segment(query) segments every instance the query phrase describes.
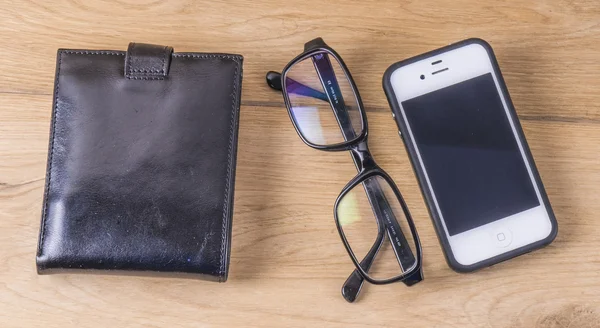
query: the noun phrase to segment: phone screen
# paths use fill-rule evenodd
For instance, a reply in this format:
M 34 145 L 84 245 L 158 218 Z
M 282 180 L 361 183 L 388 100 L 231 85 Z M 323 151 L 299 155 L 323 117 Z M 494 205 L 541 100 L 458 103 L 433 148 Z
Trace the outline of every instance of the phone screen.
M 540 205 L 530 176 L 491 73 L 487 73 L 476 77 L 402 102 L 403 108 L 448 232 L 452 236 L 532 208 Z

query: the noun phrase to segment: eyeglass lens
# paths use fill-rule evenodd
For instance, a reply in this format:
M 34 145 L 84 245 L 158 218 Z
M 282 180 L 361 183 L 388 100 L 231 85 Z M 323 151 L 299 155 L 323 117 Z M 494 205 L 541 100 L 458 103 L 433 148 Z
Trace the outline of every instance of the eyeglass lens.
M 413 270 L 416 266 L 415 245 L 408 222 L 401 205 L 390 184 L 381 176 L 372 176 L 354 187 L 341 198 L 336 209 L 338 222 L 352 252 L 361 264 L 363 269 L 374 279 L 381 280 L 389 279 Z M 373 262 L 362 261 L 371 252 L 376 252 Z
M 290 113 L 299 131 L 306 140 L 314 145 L 325 146 L 341 143 L 355 138 L 360 135 L 363 124 L 361 115 L 356 97 L 349 81 L 341 65 L 337 59 L 325 52 L 321 52 L 308 57 L 294 64 L 287 72 L 285 88 L 290 104 Z

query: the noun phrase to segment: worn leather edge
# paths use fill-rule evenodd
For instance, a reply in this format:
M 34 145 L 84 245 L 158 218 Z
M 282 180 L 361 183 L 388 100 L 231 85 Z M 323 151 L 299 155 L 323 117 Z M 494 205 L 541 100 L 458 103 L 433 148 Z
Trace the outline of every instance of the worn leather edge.
M 232 105 L 232 112 L 230 126 L 230 136 L 228 154 L 228 168 L 223 209 L 221 242 L 220 271 L 218 277 L 219 282 L 227 281 L 229 260 L 231 245 L 231 229 L 232 213 L 234 196 L 235 166 L 237 154 L 237 139 L 239 127 L 239 118 L 242 75 L 242 68 L 243 56 L 234 54 L 208 53 L 178 53 L 172 52 L 172 57 L 183 57 L 200 59 L 219 58 L 233 60 L 236 64 L 236 69 L 233 80 Z M 49 141 L 49 145 L 46 174 L 46 183 L 43 202 L 40 235 L 38 239 L 38 249 L 36 259 L 37 274 L 44 273 L 71 271 L 63 268 L 46 269 L 41 265 L 39 260 L 42 255 L 43 241 L 45 235 L 49 192 L 51 183 L 51 172 L 53 159 L 59 90 L 59 80 L 63 53 L 82 55 L 107 55 L 126 56 L 126 51 L 58 49 L 57 54 L 57 65 L 55 71 L 55 85 Z M 164 274 L 175 274 L 179 272 L 167 272 Z M 93 270 L 110 272 L 115 270 Z M 199 273 L 192 274 L 207 275 Z M 119 270 L 118 272 L 128 272 Z M 159 271 L 149 271 L 154 273 Z
M 41 226 L 38 241 L 38 247 L 36 257 L 36 262 L 37 272 L 39 273 L 45 268 L 42 268 L 39 259 L 42 254 L 43 245 L 43 241 L 45 234 L 45 228 L 47 212 L 49 190 L 50 190 L 52 159 L 54 147 L 55 133 L 56 112 L 58 99 L 60 70 L 62 59 L 62 54 L 63 50 L 59 49 L 57 52 L 57 56 L 55 72 L 54 93 L 53 103 L 50 124 L 49 141 L 46 170 L 46 175 L 45 188 L 42 207 Z
M 219 282 L 225 282 L 228 277 L 228 268 L 230 259 L 232 220 L 233 220 L 232 214 L 234 198 L 236 164 L 237 154 L 237 143 L 239 127 L 240 98 L 241 94 L 241 85 L 242 81 L 241 74 L 242 58 L 234 58 L 233 60 L 236 64 L 236 71 L 234 75 L 234 83 L 232 97 L 232 109 L 229 146 L 228 155 L 228 176 L 226 186 L 223 209 L 223 224 L 222 231 L 220 275 Z
M 85 270 L 74 268 L 48 268 L 43 271 L 42 275 L 59 274 L 71 274 L 75 273 L 79 275 L 85 274 L 92 275 L 115 276 L 149 277 L 156 278 L 156 277 L 163 278 L 181 278 L 198 280 L 216 282 L 220 282 L 219 277 L 208 273 L 183 272 L 181 271 L 164 271 L 142 270 L 132 270 L 110 269 L 83 269 Z

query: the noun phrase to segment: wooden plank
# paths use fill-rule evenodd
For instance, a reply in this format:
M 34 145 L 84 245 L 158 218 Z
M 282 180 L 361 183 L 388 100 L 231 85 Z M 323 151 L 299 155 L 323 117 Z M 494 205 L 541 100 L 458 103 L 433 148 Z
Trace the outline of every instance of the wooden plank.
M 600 41 L 600 8 L 594 1 L 566 2 L 497 1 L 479 5 L 466 1 L 426 2 L 413 3 L 398 1 L 380 2 L 370 1 L 348 4 L 343 1 L 329 2 L 325 11 L 322 1 L 310 0 L 296 6 L 281 6 L 276 0 L 262 1 L 211 1 L 209 6 L 198 2 L 174 1 L 167 4 L 156 2 L 142 4 L 64 1 L 47 4 L 43 1 L 20 2 L 2 6 L 0 18 L 8 28 L 0 30 L 0 41 L 11 45 L 4 49 L 0 62 L 4 76 L 0 92 L 51 94 L 57 48 L 125 49 L 129 41 L 170 44 L 178 51 L 216 51 L 242 53 L 245 57 L 244 101 L 265 102 L 281 101 L 264 85 L 264 75 L 269 70 L 279 70 L 295 55 L 302 51 L 303 42 L 322 35 L 343 57 L 353 72 L 368 107 L 388 107 L 381 88 L 381 77 L 385 69 L 394 62 L 472 36 L 487 39 L 495 49 L 517 107 L 528 115 L 600 120 L 597 100 Z M 109 14 L 113 12 L 128 13 L 122 16 Z M 10 42 L 15 39 L 28 42 Z

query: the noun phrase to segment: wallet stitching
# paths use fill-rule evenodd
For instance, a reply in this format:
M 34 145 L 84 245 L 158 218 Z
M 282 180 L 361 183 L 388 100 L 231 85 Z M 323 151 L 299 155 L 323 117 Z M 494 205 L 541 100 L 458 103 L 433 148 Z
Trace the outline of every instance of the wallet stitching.
M 166 62 L 168 52 L 167 51 L 169 46 L 165 46 L 163 51 L 162 64 L 161 62 L 162 69 L 152 69 L 154 68 L 142 69 L 132 68 L 132 58 L 131 54 L 128 58 L 128 75 L 135 75 L 132 73 L 153 74 L 165 74 L 167 68 L 166 66 L 167 60 Z M 140 77 L 136 78 L 129 76 L 127 77 L 131 79 L 142 80 L 162 80 L 165 78 L 150 78 Z M 129 49 L 132 50 L 135 44 Z
M 125 56 L 125 53 L 120 52 L 108 51 L 85 51 L 69 50 L 60 51 L 62 55 L 62 53 L 73 54 L 94 55 L 110 55 L 121 56 Z
M 128 79 L 139 80 L 164 80 L 164 77 L 145 76 L 127 76 Z
M 224 258 L 225 248 L 225 243 L 227 224 L 226 218 L 228 213 L 229 190 L 230 186 L 232 157 L 234 134 L 234 128 L 237 100 L 238 78 L 240 66 L 239 62 L 233 58 L 233 60 L 236 64 L 236 70 L 234 76 L 234 81 L 232 97 L 232 110 L 230 126 L 230 133 L 228 153 L 227 180 L 226 180 L 223 210 L 222 224 L 221 243 L 220 266 L 219 282 L 223 280 L 223 275 L 225 271 L 225 262 Z
M 126 59 L 127 59 L 128 63 L 128 71 L 127 78 L 130 78 L 132 74 L 132 60 L 133 48 L 135 47 L 135 43 L 132 43 L 130 49 L 128 49 L 128 55 Z
M 166 75 L 166 71 L 167 67 L 166 68 L 167 51 L 168 46 L 165 46 L 164 51 L 162 64 L 162 68 L 160 72 L 161 73 Z
M 44 237 L 46 233 L 46 225 L 48 209 L 48 198 L 50 190 L 53 159 L 54 150 L 54 146 L 56 135 L 55 131 L 56 127 L 57 117 L 58 100 L 59 94 L 59 82 L 60 72 L 62 61 L 62 56 L 63 52 L 61 51 L 58 56 L 58 62 L 57 71 L 55 79 L 56 88 L 55 89 L 55 95 L 53 113 L 53 119 L 51 131 L 51 140 L 48 169 L 48 179 L 45 192 L 44 199 L 44 211 L 43 215 L 41 233 L 39 250 L 38 251 L 38 256 L 42 255 Z M 75 52 L 64 51 L 67 53 L 73 53 Z
M 228 55 L 204 54 L 198 55 L 200 54 L 188 54 L 176 53 L 172 55 L 174 56 L 172 57 L 176 57 L 197 58 L 205 58 L 203 59 L 212 58 L 230 59 L 232 60 L 239 64 L 239 62 L 238 62 L 241 58 L 240 56 L 234 55 Z
M 162 73 L 164 72 L 163 69 L 159 70 L 155 69 L 130 69 L 130 72 L 147 73 Z
M 130 55 L 128 59 L 129 63 L 129 73 L 127 76 L 128 79 L 139 80 L 164 80 L 164 76 L 155 77 L 151 75 L 155 73 L 163 74 L 164 75 L 166 67 L 165 62 L 166 64 L 166 52 L 167 46 L 165 46 L 164 53 L 162 60 L 162 67 L 160 70 L 156 69 L 138 69 L 132 68 L 132 60 Z M 150 74 L 149 76 L 134 76 L 133 72 L 134 73 Z M 130 48 L 133 49 L 134 45 Z

